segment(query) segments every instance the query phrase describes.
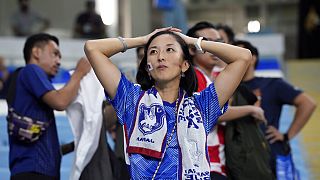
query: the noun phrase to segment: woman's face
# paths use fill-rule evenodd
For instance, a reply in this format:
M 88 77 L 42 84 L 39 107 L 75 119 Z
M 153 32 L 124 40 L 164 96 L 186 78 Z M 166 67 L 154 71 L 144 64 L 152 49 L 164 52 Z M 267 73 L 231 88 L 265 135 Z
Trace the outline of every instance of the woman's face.
M 181 73 L 186 71 L 190 67 L 186 60 L 184 60 L 183 56 L 183 52 L 180 45 L 175 38 L 171 35 L 167 34 L 163 34 L 155 38 L 151 43 L 148 49 L 147 54 L 147 64 L 148 68 L 147 69 L 149 73 L 156 82 L 166 82 L 174 80 L 178 78 L 180 79 Z

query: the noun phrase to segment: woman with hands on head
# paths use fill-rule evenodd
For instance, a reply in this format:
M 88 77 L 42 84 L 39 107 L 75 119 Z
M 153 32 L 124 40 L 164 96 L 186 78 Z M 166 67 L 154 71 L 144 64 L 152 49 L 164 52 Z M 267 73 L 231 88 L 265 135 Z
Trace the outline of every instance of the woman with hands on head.
M 239 84 L 248 66 L 251 56 L 250 51 L 239 47 L 216 42 L 205 41 L 200 38 L 192 38 L 182 34 L 179 29 L 169 27 L 156 30 L 146 36 L 131 38 L 111 38 L 87 41 L 85 45 L 85 52 L 98 78 L 105 90 L 106 95 L 115 109 L 120 123 L 124 126 L 127 146 L 126 151 L 129 156 L 130 170 L 132 179 L 165 179 L 210 178 L 210 172 L 206 141 L 207 136 L 211 129 L 216 125 L 218 117 L 224 113 L 227 107 L 226 103 Z M 228 65 L 213 84 L 200 93 L 194 93 L 197 89 L 197 80 L 191 64 L 191 58 L 188 47 L 194 45 L 200 51 L 208 51 L 221 57 Z M 109 59 L 113 55 L 120 52 L 124 52 L 129 48 L 133 48 L 144 45 L 145 55 L 140 64 L 137 76 L 137 81 L 140 85 L 131 83 Z

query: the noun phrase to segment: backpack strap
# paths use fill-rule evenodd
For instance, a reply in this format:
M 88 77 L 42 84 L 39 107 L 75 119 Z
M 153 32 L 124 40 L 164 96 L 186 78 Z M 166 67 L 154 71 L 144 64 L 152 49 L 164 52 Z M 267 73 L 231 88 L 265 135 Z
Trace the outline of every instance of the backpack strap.
M 7 100 L 8 107 L 11 107 L 13 102 L 15 98 L 16 92 L 15 94 L 16 90 L 16 81 L 19 73 L 22 68 L 21 66 L 20 68 L 16 69 L 11 75 L 8 91 L 8 93 L 6 97 L 6 102 Z

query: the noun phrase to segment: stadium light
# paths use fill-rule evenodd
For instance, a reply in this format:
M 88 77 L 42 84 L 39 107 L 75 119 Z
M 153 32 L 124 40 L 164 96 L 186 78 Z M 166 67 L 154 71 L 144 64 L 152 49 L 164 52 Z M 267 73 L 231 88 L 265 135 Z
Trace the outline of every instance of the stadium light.
M 117 0 L 96 0 L 96 10 L 101 16 L 102 20 L 105 25 L 111 25 L 116 22 L 117 17 L 118 13 L 118 5 Z
M 260 31 L 260 22 L 256 20 L 252 21 L 249 21 L 247 27 L 248 27 L 248 31 L 251 33 L 256 33 Z

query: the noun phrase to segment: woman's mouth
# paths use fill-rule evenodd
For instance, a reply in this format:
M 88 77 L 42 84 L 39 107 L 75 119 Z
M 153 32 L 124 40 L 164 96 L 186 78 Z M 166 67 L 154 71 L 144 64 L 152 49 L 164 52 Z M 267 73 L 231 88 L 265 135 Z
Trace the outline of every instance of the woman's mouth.
M 156 68 L 162 70 L 167 68 L 168 67 L 164 65 L 160 65 Z

